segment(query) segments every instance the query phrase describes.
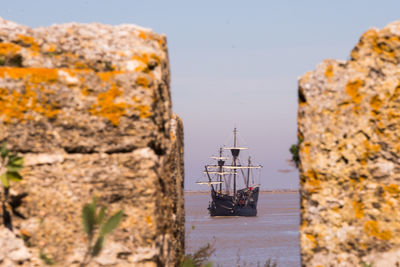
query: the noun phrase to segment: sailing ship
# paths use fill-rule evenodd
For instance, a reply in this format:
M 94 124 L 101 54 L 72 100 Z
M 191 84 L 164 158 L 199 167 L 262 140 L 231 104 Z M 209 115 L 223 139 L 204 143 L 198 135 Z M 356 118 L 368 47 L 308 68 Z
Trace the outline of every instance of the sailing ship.
M 242 150 L 249 149 L 246 147 L 240 147 L 237 143 L 237 135 L 238 131 L 235 127 L 233 133 L 234 134 L 233 147 L 221 147 L 219 150 L 219 156 L 211 157 L 217 163 L 212 165 L 205 165 L 204 175 L 205 173 L 209 181 L 201 182 L 197 182 L 197 184 L 205 184 L 210 186 L 212 199 L 209 205 L 208 209 L 211 216 L 257 216 L 257 205 L 259 193 L 259 184 L 256 184 L 253 173 L 253 169 L 261 169 L 261 165 L 256 166 L 252 165 L 250 156 L 246 165 L 242 165 L 239 155 Z M 230 151 L 232 158 L 224 156 L 224 151 Z M 230 160 L 231 164 L 226 164 Z

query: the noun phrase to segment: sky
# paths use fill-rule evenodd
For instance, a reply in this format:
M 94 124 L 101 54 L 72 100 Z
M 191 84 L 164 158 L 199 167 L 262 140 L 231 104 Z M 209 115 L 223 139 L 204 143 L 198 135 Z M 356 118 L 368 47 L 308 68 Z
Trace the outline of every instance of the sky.
M 335 1 L 287 1 L 260 1 L 210 0 L 195 1 L 159 0 L 70 0 L 66 1 L 44 0 L 1 0 L 0 17 L 32 27 L 45 26 L 70 22 L 90 23 L 95 22 L 114 25 L 123 24 L 136 24 L 167 35 L 171 72 L 171 87 L 174 111 L 183 119 L 185 136 L 185 190 L 206 190 L 205 186 L 196 185 L 195 181 L 204 179 L 202 172 L 211 155 L 216 155 L 220 146 L 226 144 L 235 126 L 239 129 L 240 145 L 247 145 L 254 163 L 263 165 L 260 181 L 262 189 L 296 189 L 299 185 L 298 172 L 288 165 L 290 144 L 296 143 L 297 93 L 297 78 L 306 72 L 315 69 L 317 64 L 328 58 L 346 60 L 362 33 L 371 27 L 381 28 L 393 21 L 400 19 L 400 1 L 339 0 Z M 293 170 L 284 173 L 278 170 Z

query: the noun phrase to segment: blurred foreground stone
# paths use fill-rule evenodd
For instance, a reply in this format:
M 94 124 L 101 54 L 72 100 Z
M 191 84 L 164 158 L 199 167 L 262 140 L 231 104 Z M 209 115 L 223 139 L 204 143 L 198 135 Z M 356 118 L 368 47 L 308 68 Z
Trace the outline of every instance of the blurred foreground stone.
M 301 221 L 300 232 L 302 265 L 307 266 L 363 266 L 363 263 L 375 266 L 399 266 L 400 262 L 400 79 L 400 22 L 394 22 L 380 30 L 371 29 L 364 33 L 353 50 L 348 61 L 326 60 L 317 66 L 316 70 L 305 74 L 299 80 L 298 134 L 302 142 L 300 146 L 301 198 Z
M 169 63 L 165 36 L 134 25 L 68 24 L 32 29 L 0 18 L 0 141 L 6 140 L 10 149 L 19 152 L 25 159 L 22 183 L 12 185 L 12 194 L 29 193 L 19 210 L 27 219 L 14 219 L 14 234 L 28 236 L 32 258 L 39 258 L 39 251 L 54 259 L 57 266 L 75 266 L 82 260 L 86 245 L 81 219 L 81 208 L 96 194 L 99 198 L 99 203 L 107 206 L 109 214 L 123 208 L 124 216 L 119 228 L 107 238 L 104 252 L 93 262 L 92 266 L 175 266 L 183 254 L 184 242 L 183 175 L 183 126 L 181 120 L 171 112 L 170 82 Z M 33 261 L 24 261 L 25 266 L 31 266 Z

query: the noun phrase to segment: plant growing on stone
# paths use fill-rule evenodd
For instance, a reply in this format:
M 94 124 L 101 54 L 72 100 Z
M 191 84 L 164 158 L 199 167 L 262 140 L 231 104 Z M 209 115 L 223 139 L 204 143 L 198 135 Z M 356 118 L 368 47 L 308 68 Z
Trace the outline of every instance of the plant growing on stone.
M 1 160 L 0 161 L 0 179 L 3 186 L 4 195 L 2 196 L 3 223 L 8 229 L 12 230 L 12 222 L 11 213 L 18 215 L 21 217 L 24 217 L 15 210 L 21 203 L 26 194 L 22 194 L 14 197 L 10 197 L 9 193 L 10 187 L 11 182 L 18 182 L 22 180 L 22 177 L 19 172 L 23 166 L 23 158 L 18 156 L 17 154 L 12 153 L 8 150 L 6 146 L 6 142 L 3 142 L 0 151 Z
M 92 202 L 85 205 L 82 210 L 82 221 L 84 230 L 87 236 L 87 250 L 85 254 L 84 258 L 80 266 L 82 267 L 87 265 L 95 257 L 99 255 L 104 245 L 105 240 L 106 236 L 116 229 L 122 218 L 123 213 L 122 209 L 107 219 L 105 206 L 97 207 L 97 198 L 93 196 Z
M 289 151 L 290 151 L 292 155 L 292 159 L 291 159 L 295 164 L 296 168 L 298 168 L 300 162 L 299 149 L 300 145 L 303 139 L 299 138 L 297 144 L 293 144 L 290 148 Z
M 201 247 L 196 251 L 192 254 L 185 255 L 181 262 L 180 266 L 183 267 L 212 267 L 212 263 L 207 261 L 210 257 L 215 251 L 215 239 L 212 244 L 208 243 L 207 245 Z

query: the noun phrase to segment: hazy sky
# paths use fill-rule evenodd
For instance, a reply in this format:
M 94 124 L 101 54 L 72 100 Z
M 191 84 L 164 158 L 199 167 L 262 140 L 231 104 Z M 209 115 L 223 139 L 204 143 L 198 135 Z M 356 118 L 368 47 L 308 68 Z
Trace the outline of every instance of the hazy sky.
M 204 0 L 200 1 L 130 0 L 70 0 L 66 1 L 44 0 L 1 0 L 0 17 L 33 27 L 70 22 L 97 22 L 111 24 L 131 23 L 150 28 L 159 33 L 165 33 L 168 38 L 169 55 L 171 61 L 173 110 L 183 118 L 185 129 L 185 189 L 205 189 L 193 183 L 202 177 L 202 171 L 210 155 L 216 154 L 219 146 L 223 144 L 236 124 L 242 138 L 249 147 L 254 161 L 264 166 L 261 181 L 262 189 L 298 187 L 298 172 L 280 173 L 278 169 L 290 169 L 286 161 L 290 156 L 288 149 L 296 140 L 297 77 L 314 68 L 318 63 L 327 58 L 346 59 L 362 33 L 371 27 L 381 28 L 390 22 L 400 19 L 400 1 L 368 1 L 364 0 L 330 1 L 265 1 Z

